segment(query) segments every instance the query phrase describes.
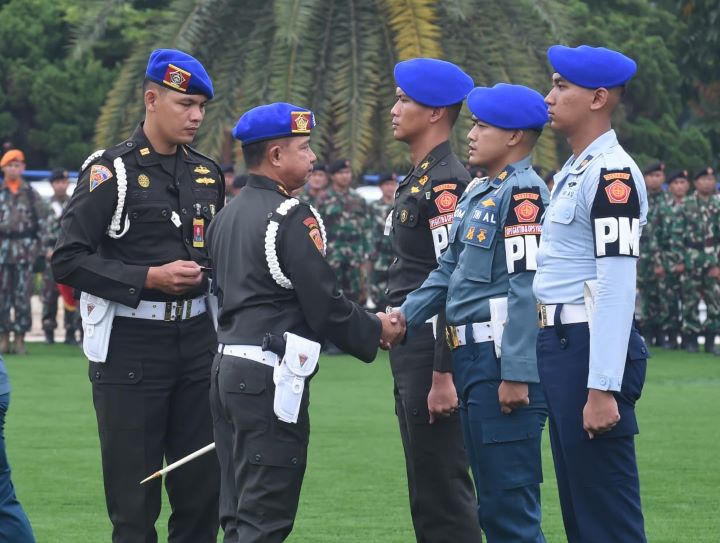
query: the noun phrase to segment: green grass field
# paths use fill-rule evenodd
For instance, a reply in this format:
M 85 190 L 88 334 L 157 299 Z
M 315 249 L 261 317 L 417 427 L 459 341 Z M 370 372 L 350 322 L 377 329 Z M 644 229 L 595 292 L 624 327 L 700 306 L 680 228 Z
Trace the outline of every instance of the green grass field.
M 290 542 L 382 543 L 414 541 L 409 516 L 401 448 L 393 408 L 391 379 L 387 357 L 384 353 L 369 367 L 348 357 L 327 357 L 321 361 L 322 369 L 313 382 L 311 402 L 312 429 L 309 462 L 296 526 Z M 14 389 L 5 432 L 16 491 L 30 518 L 39 543 L 100 542 L 110 541 L 110 526 L 105 509 L 95 420 L 85 362 L 76 348 L 59 345 L 53 347 L 31 344 L 29 357 L 5 357 Z M 649 364 L 647 383 L 638 410 L 642 433 L 637 440 L 648 540 L 654 543 L 717 543 L 720 539 L 720 358 L 655 351 Z M 543 486 L 544 527 L 548 542 L 564 541 L 550 452 L 545 436 L 545 482 Z M 167 503 L 158 526 L 161 541 L 166 538 Z

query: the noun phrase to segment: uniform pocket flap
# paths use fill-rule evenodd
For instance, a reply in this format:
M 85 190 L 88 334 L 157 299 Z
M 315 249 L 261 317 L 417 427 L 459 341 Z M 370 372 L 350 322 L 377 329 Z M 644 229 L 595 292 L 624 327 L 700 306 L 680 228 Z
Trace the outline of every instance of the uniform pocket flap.
M 90 381 L 98 385 L 107 384 L 135 384 L 141 381 L 143 377 L 143 370 L 141 362 L 131 363 L 124 363 L 120 366 L 112 363 L 106 363 L 90 362 L 89 371 L 89 375 Z
M 283 442 L 270 439 L 259 439 L 249 441 L 247 445 L 248 459 L 251 464 L 256 465 L 263 465 L 280 467 L 295 468 L 305 466 L 307 449 L 305 444 L 297 443 Z
M 482 421 L 482 438 L 484 444 L 503 443 L 523 440 L 537 437 L 541 434 L 542 428 L 536 421 L 531 420 L 515 419 L 512 414 Z
M 564 224 L 570 224 L 574 218 L 576 209 L 576 201 L 568 198 L 558 198 L 557 202 L 553 207 L 548 218 L 553 222 Z
M 265 366 L 256 362 L 248 361 L 246 365 L 239 367 L 233 367 L 227 371 L 227 379 L 223 379 L 222 384 L 223 391 L 230 393 L 258 395 L 265 391 L 267 387 L 267 374 Z
M 643 338 L 635 330 L 630 335 L 628 349 L 628 360 L 639 360 L 648 359 L 651 357 Z
M 163 222 L 170 221 L 172 213 L 172 207 L 158 203 L 151 205 L 138 205 L 129 208 L 128 213 L 131 222 L 147 223 L 156 222 Z
M 395 209 L 395 225 L 398 225 L 406 227 L 414 227 L 417 225 L 419 217 L 418 206 L 413 202 L 405 202 Z

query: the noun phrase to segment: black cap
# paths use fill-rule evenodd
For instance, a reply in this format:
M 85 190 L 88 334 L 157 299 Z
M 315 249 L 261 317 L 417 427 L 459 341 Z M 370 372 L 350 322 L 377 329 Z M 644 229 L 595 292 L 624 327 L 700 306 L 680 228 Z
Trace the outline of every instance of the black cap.
M 378 174 L 378 185 L 380 185 L 384 183 L 385 182 L 395 182 L 396 180 L 396 174 L 393 172 L 389 171 L 387 172 L 382 172 Z
M 715 170 L 711 167 L 707 166 L 697 171 L 693 179 L 696 180 L 700 177 L 707 175 L 711 175 L 711 176 L 715 175 Z
M 333 174 L 345 168 L 350 168 L 350 161 L 346 159 L 333 160 L 335 161 L 330 162 L 327 169 L 330 174 Z
M 53 169 L 49 177 L 49 181 L 51 182 L 59 180 L 68 178 L 69 176 L 68 172 L 66 169 L 60 168 L 55 168 L 57 169 Z
M 689 173 L 687 169 L 679 169 L 675 170 L 668 175 L 666 181 L 669 184 L 673 182 L 674 180 L 682 178 L 689 180 Z
M 659 171 L 660 172 L 664 172 L 665 168 L 665 166 L 663 162 L 658 161 L 650 164 L 646 166 L 643 170 L 643 175 L 647 175 L 651 173 Z
M 324 163 L 320 162 L 316 162 L 313 164 L 313 168 L 312 170 L 313 172 L 317 171 L 321 171 L 326 172 L 326 166 Z
M 248 175 L 244 174 L 235 177 L 232 184 L 233 188 L 240 189 L 244 187 L 245 187 L 246 183 L 247 183 Z

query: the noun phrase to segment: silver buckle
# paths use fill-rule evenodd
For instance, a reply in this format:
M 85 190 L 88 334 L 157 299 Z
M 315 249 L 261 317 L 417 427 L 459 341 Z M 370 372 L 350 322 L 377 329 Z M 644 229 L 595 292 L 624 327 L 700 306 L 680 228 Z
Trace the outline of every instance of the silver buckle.
M 539 303 L 537 305 L 539 325 L 540 328 L 544 328 L 551 325 L 548 321 L 547 312 L 547 306 L 543 304 Z

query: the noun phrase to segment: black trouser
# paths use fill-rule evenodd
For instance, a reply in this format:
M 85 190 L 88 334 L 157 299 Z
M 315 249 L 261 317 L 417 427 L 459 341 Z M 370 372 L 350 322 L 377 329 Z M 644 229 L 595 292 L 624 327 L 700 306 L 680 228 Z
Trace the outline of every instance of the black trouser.
M 435 342 L 431 325 L 427 324 L 403 345 L 397 346 L 390 351 L 391 366 L 395 384 L 394 394 L 406 464 L 411 512 L 417 543 L 476 543 L 481 541 L 481 533 L 476 511 L 476 501 L 463 440 L 460 418 L 457 413 L 429 424 L 427 397 L 431 387 Z
M 274 389 L 273 368 L 252 360 L 218 354 L 213 363 L 211 390 L 211 400 L 216 448 L 221 467 L 220 522 L 225 534 L 224 543 L 274 543 L 284 541 L 292 530 L 298 505 L 305 470 L 309 433 L 309 382 L 306 381 L 297 425 L 278 420 L 273 411 Z
M 149 543 L 158 541 L 154 526 L 161 508 L 161 478 L 139 486 L 139 481 L 162 467 L 163 459 L 169 464 L 212 442 L 212 424 L 208 398 L 211 361 L 216 345 L 216 336 L 208 315 L 204 314 L 178 323 L 115 317 L 106 364 L 90 362 L 89 372 L 99 430 L 107 507 L 113 526 L 112 542 L 117 543 Z M 172 510 L 168 524 L 169 541 L 173 543 L 215 543 L 218 529 L 219 470 L 216 455 L 209 453 L 175 470 L 165 476 L 165 484 Z

